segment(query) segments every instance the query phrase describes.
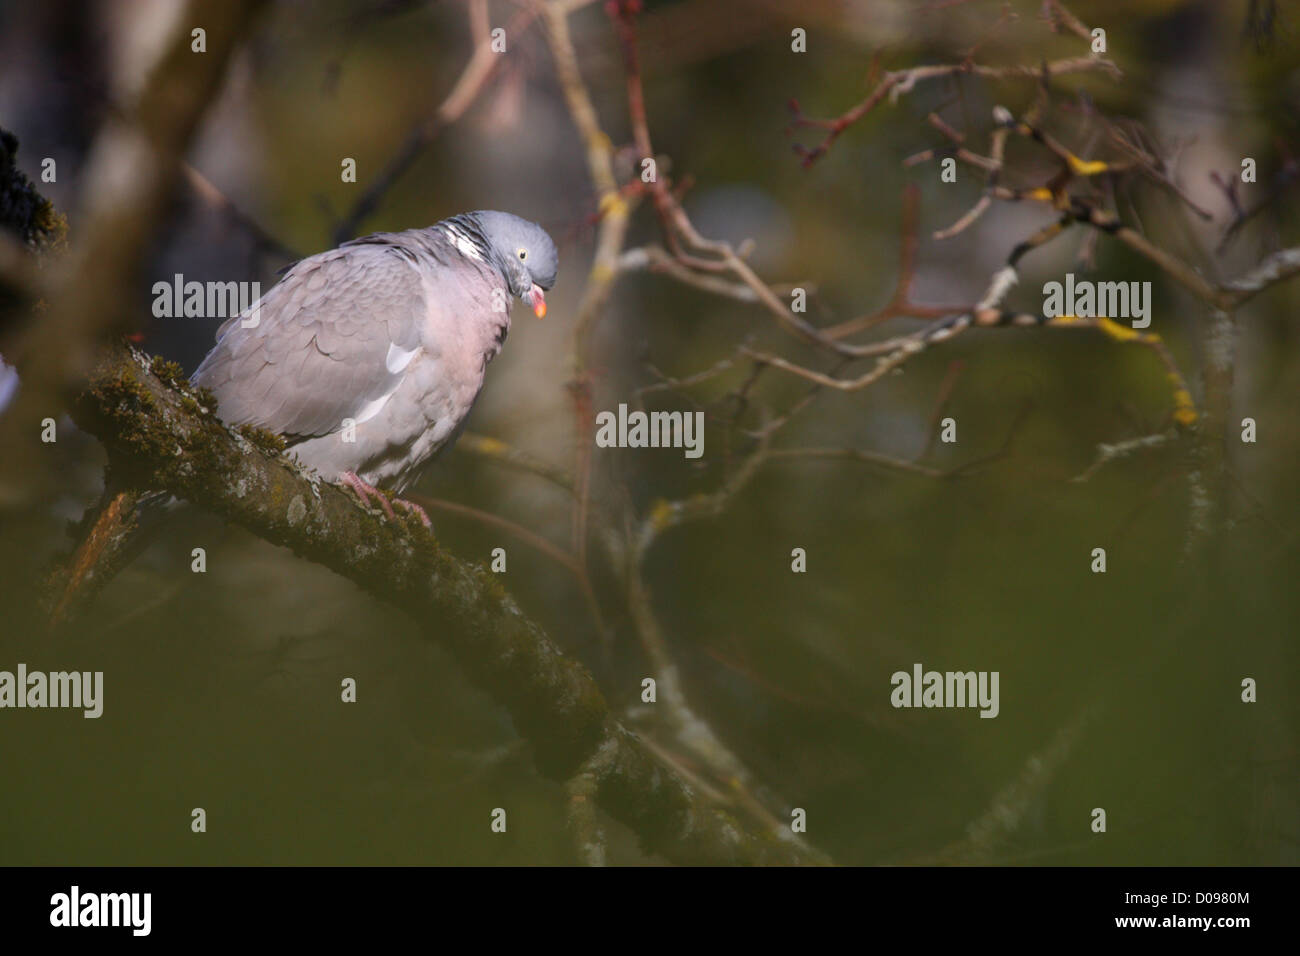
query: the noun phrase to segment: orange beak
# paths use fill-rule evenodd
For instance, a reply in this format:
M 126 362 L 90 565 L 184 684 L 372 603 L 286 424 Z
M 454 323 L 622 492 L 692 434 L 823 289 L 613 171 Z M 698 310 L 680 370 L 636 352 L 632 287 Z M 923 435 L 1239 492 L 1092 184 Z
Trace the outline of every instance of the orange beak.
M 538 319 L 544 318 L 547 312 L 547 305 L 544 298 L 544 292 L 539 285 L 533 284 L 528 294 L 529 301 L 535 314 Z

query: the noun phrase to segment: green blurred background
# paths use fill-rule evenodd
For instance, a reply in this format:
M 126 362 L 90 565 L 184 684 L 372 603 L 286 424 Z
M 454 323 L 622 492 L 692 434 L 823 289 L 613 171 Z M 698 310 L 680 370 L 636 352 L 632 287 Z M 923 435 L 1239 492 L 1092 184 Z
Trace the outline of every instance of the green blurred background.
M 808 810 L 808 839 L 841 863 L 1295 864 L 1300 856 L 1296 629 L 1300 362 L 1294 281 L 1243 309 L 1232 418 L 1258 422 L 1257 444 L 1230 442 L 1235 512 L 1212 573 L 1181 565 L 1189 519 L 1186 446 L 1140 452 L 1077 484 L 1098 446 L 1161 429 L 1172 405 L 1155 356 L 1082 330 L 975 330 L 931 350 L 864 392 L 823 394 L 778 434 L 777 445 L 857 447 L 910 459 L 925 450 L 941 390 L 959 441 L 931 446 L 924 462 L 945 469 L 1011 447 L 971 476 L 939 481 L 846 462 L 779 461 L 766 466 L 722 515 L 666 532 L 648 555 L 645 580 L 693 706 L 783 803 Z M 47 634 L 34 599 L 74 520 L 94 498 L 104 456 L 90 437 L 72 436 L 53 447 L 61 479 L 30 504 L 0 510 L 0 668 L 104 670 L 104 713 L 0 710 L 0 864 L 359 863 L 522 864 L 573 862 L 561 787 L 538 777 L 506 716 L 404 618 L 338 578 L 200 513 L 183 516 L 66 632 Z M 818 141 L 817 129 L 789 131 L 791 97 L 811 116 L 835 116 L 867 94 L 872 71 L 936 62 L 1029 63 L 1086 52 L 1078 39 L 1049 32 L 1034 1 L 1000 4 L 685 2 L 648 3 L 639 31 L 653 146 L 695 182 L 684 203 L 705 235 L 755 243 L 751 261 L 766 280 L 815 288 L 808 319 L 825 326 L 883 306 L 896 281 L 904 186 L 920 187 L 920 241 L 913 300 L 933 304 L 974 302 L 1015 243 L 1053 217 L 1040 207 L 997 205 L 974 227 L 944 243 L 930 239 L 978 199 L 982 181 L 966 166 L 946 185 L 933 162 L 905 169 L 902 159 L 943 142 L 923 118 L 937 107 L 984 152 L 991 106 L 1028 107 L 1031 84 L 935 81 L 875 110 L 808 170 L 791 147 Z M 189 161 L 270 233 L 305 255 L 330 247 L 332 224 L 454 81 L 470 47 L 462 4 L 278 3 L 235 65 Z M 1086 24 L 1104 27 L 1123 81 L 1085 73 L 1054 84 L 1053 132 L 1074 148 L 1111 156 L 1090 137 L 1080 91 L 1111 118 L 1130 117 L 1153 131 L 1184 189 L 1216 216 L 1203 224 L 1157 185 L 1124 180 L 1117 209 L 1155 241 L 1188 258 L 1220 238 L 1229 210 L 1209 171 L 1232 175 L 1249 155 L 1261 171 L 1242 199 L 1260 199 L 1300 138 L 1300 14 L 1293 4 L 1230 2 L 1115 2 L 1071 4 Z M 569 336 L 590 261 L 593 202 L 582 154 L 536 25 L 511 41 L 511 65 L 461 122 L 443 133 L 387 196 L 363 231 L 415 227 L 470 208 L 503 208 L 546 224 L 561 245 L 561 275 L 545 322 L 520 314 L 468 426 L 569 468 L 574 454 Z M 20 165 L 34 179 L 50 154 L 72 173 L 47 192 L 68 209 L 91 133 L 142 56 L 138 36 L 168 4 L 7 5 L 0 62 L 0 123 L 20 136 Z M 641 273 L 621 278 L 595 336 L 596 409 L 612 409 L 655 380 L 645 363 L 676 377 L 707 369 L 744 339 L 825 370 L 830 363 L 778 332 L 762 310 Z M 508 549 L 507 588 L 561 646 L 593 667 L 615 709 L 635 708 L 647 668 L 618 588 L 593 569 L 607 631 L 599 633 L 571 576 L 545 555 L 471 519 L 434 514 L 437 532 L 457 555 L 486 562 L 495 546 Z M 744 368 L 654 406 L 708 411 L 708 443 L 698 465 L 672 450 L 599 451 L 595 471 L 600 494 L 627 494 L 638 508 L 718 487 L 746 442 L 723 422 Z M 140 286 L 142 317 L 158 278 L 272 278 L 280 265 L 225 216 L 182 196 Z M 453 450 L 432 468 L 421 491 L 507 517 L 567 547 L 570 504 L 547 483 Z M 1205 310 L 1146 263 L 1103 237 L 1095 277 L 1153 282 L 1153 320 L 1199 395 Z M 927 669 L 1000 671 L 1001 715 L 890 708 L 890 674 L 920 661 Z M 616 145 L 630 141 L 618 43 L 599 3 L 574 16 L 575 43 L 602 122 Z M 1294 193 L 1282 193 L 1208 268 L 1232 276 L 1300 237 Z M 1074 270 L 1084 233 L 1077 228 L 1026 259 L 1010 306 L 1037 310 L 1041 285 Z M 213 322 L 156 320 L 144 345 L 194 366 L 210 344 Z M 1037 186 L 1054 171 L 1039 149 L 1013 138 L 1004 182 Z M 807 390 L 804 382 L 767 372 L 754 403 L 779 412 Z M 612 861 L 645 862 L 631 833 L 608 823 Z M 648 203 L 636 214 L 630 246 L 658 240 Z M 360 186 L 339 182 L 340 157 L 357 158 Z M 358 679 L 358 703 L 339 703 L 341 678 Z M 207 809 L 208 833 L 190 833 L 190 808 Z M 1240 703 L 1242 678 L 1258 680 L 1259 703 Z M 808 30 L 808 53 L 789 51 L 793 26 Z M 190 573 L 191 548 L 207 549 L 207 574 Z M 1108 833 L 1090 832 L 1092 808 L 1107 809 Z M 508 810 L 508 833 L 488 829 L 494 807 Z M 1090 573 L 1094 547 L 1107 549 L 1108 573 Z M 793 547 L 807 549 L 808 573 L 791 573 Z M 875 335 L 920 327 L 899 319 Z

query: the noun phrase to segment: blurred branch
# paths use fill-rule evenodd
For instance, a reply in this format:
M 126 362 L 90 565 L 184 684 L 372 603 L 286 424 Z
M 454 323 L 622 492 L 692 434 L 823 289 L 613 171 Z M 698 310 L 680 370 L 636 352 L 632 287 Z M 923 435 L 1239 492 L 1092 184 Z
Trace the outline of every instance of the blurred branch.
M 586 602 L 597 632 L 604 635 L 605 625 L 590 581 L 585 569 L 572 556 L 527 527 L 486 511 L 459 503 L 417 494 L 408 494 L 406 498 L 427 509 L 439 510 L 469 518 L 478 522 L 507 532 L 553 560 L 573 575 Z
M 1086 42 L 1091 43 L 1091 32 L 1087 26 L 1058 0 L 1044 0 L 1042 14 L 1043 18 L 1047 20 L 1051 29 L 1055 31 L 1065 30 L 1073 34 Z
M 559 466 L 553 465 L 528 453 L 513 447 L 498 439 L 471 432 L 464 432 L 456 444 L 457 452 L 468 452 L 489 461 L 536 475 L 550 482 L 562 490 L 572 493 L 574 484 L 573 476 Z
M 568 110 L 585 148 L 588 168 L 597 197 L 597 206 L 600 216 L 596 241 L 596 250 L 578 310 L 572 341 L 573 377 L 569 387 L 574 402 L 576 500 L 573 512 L 573 548 L 579 562 L 585 565 L 591 477 L 591 446 L 594 427 L 588 357 L 590 335 L 612 291 L 631 211 L 628 199 L 619 191 L 613 168 L 613 150 L 610 139 L 602 130 L 578 63 L 567 20 L 572 4 L 552 0 L 543 6 L 547 40 Z
M 854 318 L 825 329 L 826 336 L 837 339 L 854 334 L 896 317 L 908 317 L 937 319 L 957 311 L 957 307 L 915 305 L 910 298 L 911 285 L 915 275 L 916 259 L 919 241 L 918 236 L 919 203 L 920 189 L 911 183 L 904 190 L 899 259 L 896 282 L 890 301 L 882 308 L 872 313 Z
M 648 365 L 650 370 L 660 381 L 642 387 L 637 390 L 638 401 L 642 403 L 646 395 L 662 391 L 681 391 L 692 386 L 711 380 L 735 367 L 737 355 L 724 357 L 708 368 L 696 373 L 679 378 L 675 378 L 662 373 L 652 365 Z
M 997 848 L 1007 843 L 1020 828 L 1035 805 L 1042 802 L 1055 775 L 1066 762 L 1090 724 L 1095 722 L 1104 709 L 1104 703 L 1098 702 L 1084 707 L 1060 728 L 1044 748 L 1030 755 L 1016 777 L 996 794 L 987 810 L 967 826 L 965 838 L 944 848 L 932 858 L 910 861 L 920 865 L 966 865 L 997 862 L 992 857 Z
M 1097 447 L 1097 456 L 1093 463 L 1083 472 L 1071 480 L 1081 483 L 1089 480 L 1106 465 L 1112 461 L 1127 457 L 1139 451 L 1162 446 L 1169 443 L 1177 438 L 1177 433 L 1172 431 L 1148 435 L 1111 444 L 1101 442 Z
M 1243 207 L 1238 195 L 1239 181 L 1236 175 L 1222 177 L 1216 172 L 1211 172 L 1210 179 L 1221 189 L 1233 210 L 1233 218 L 1225 230 L 1216 252 L 1222 253 L 1248 222 L 1265 210 L 1275 209 L 1281 199 L 1300 179 L 1300 160 L 1287 154 L 1280 170 L 1273 178 L 1267 193 L 1248 208 Z
M 656 540 L 667 530 L 692 521 L 716 517 L 722 514 L 748 485 L 764 465 L 773 462 L 796 460 L 853 462 L 871 465 L 886 470 L 932 479 L 951 479 L 969 474 L 978 467 L 1006 456 L 1020 424 L 1018 415 L 1002 445 L 993 452 L 946 469 L 924 465 L 916 461 L 858 448 L 813 447 L 771 448 L 768 440 L 773 430 L 765 430 L 754 449 L 734 472 L 713 492 L 673 501 L 658 499 L 640 526 L 636 538 L 637 551 L 642 559 Z
M 764 827 L 769 839 L 802 841 L 792 833 L 788 824 L 778 821 L 753 792 L 763 789 L 751 771 L 717 735 L 707 721 L 698 715 L 688 700 L 677 664 L 670 652 L 659 625 L 642 569 L 643 552 L 638 551 L 631 555 L 633 563 L 627 575 L 629 608 L 634 620 L 639 641 L 646 654 L 657 686 L 655 714 L 668 724 L 676 743 L 704 762 L 715 785 L 721 788 L 727 802 L 740 808 L 759 826 Z
M 568 804 L 567 822 L 581 864 L 592 867 L 602 867 L 606 865 L 606 846 L 605 836 L 596 813 L 595 801 L 598 789 L 598 774 L 600 767 L 600 754 L 593 758 L 594 765 L 586 765 L 565 784 Z
M 377 209 L 385 194 L 413 164 L 444 128 L 456 122 L 479 96 L 504 59 L 504 55 L 493 51 L 490 33 L 486 32 L 487 4 L 482 0 L 475 0 L 470 4 L 469 19 L 475 46 L 472 55 L 451 89 L 432 114 L 412 129 L 399 149 L 367 187 L 334 229 L 333 239 L 335 246 L 355 237 L 362 222 Z M 535 5 L 529 4 L 522 7 L 508 22 L 505 31 L 513 44 L 538 14 Z
M 599 223 L 595 256 L 583 295 L 573 337 L 574 378 L 570 385 L 575 407 L 577 498 L 574 514 L 574 549 L 579 563 L 585 564 L 591 482 L 593 433 L 592 386 L 588 362 L 591 335 L 618 275 L 632 202 L 647 190 L 620 191 L 614 173 L 611 141 L 601 128 L 576 60 L 564 7 L 554 1 L 545 7 L 549 43 L 569 111 L 586 149 L 589 170 L 598 198 Z M 656 714 L 662 714 L 676 742 L 707 765 L 710 775 L 722 783 L 721 791 L 774 839 L 798 839 L 772 815 L 753 792 L 758 786 L 752 774 L 689 705 L 676 665 L 659 630 L 644 577 L 640 554 L 621 546 L 613 533 L 602 536 L 613 565 L 623 571 L 626 594 L 635 632 L 660 684 Z M 810 339 L 819 340 L 818 332 L 800 324 L 727 244 L 704 239 L 693 229 L 662 171 L 647 184 L 674 258 L 679 262 L 731 272 L 789 328 Z M 617 0 L 606 7 L 618 34 L 623 51 L 629 111 L 639 154 L 653 159 L 641 86 L 634 21 L 640 5 L 632 0 Z M 721 261 L 701 263 L 693 254 L 702 251 Z
M 750 285 L 721 278 L 713 274 L 696 272 L 657 244 L 625 250 L 620 257 L 618 265 L 621 272 L 645 271 L 667 277 L 699 290 L 747 304 L 760 303 L 760 297 Z M 772 285 L 773 292 L 779 295 L 789 295 L 794 287 L 803 288 L 810 296 L 816 292 L 816 286 L 809 282 Z
M 231 221 L 251 235 L 259 250 L 268 251 L 284 259 L 292 261 L 302 258 L 301 254 L 271 234 L 249 215 L 245 213 L 201 173 L 188 163 L 182 163 L 183 174 L 191 188 L 205 205 L 220 212 Z
M 135 324 L 135 280 L 180 174 L 183 156 L 200 123 L 204 111 L 220 90 L 227 64 L 266 0 L 233 0 L 215 7 L 195 0 L 187 13 L 177 18 L 176 31 L 136 105 L 121 116 L 113 115 L 99 133 L 85 174 L 84 205 L 78 239 L 49 280 L 52 307 L 30 322 L 7 357 L 16 360 L 23 381 L 13 406 L 0 421 L 0 447 L 6 448 L 5 467 L 22 471 L 32 485 L 48 457 L 40 455 L 37 423 L 63 409 L 94 362 L 99 347 L 115 333 L 127 331 Z M 202 21 L 207 32 L 207 52 L 199 56 L 191 51 L 190 25 Z
M 809 118 L 802 111 L 797 101 L 791 100 L 789 105 L 793 116 L 791 128 L 810 127 L 828 130 L 821 144 L 811 148 L 795 145 L 804 166 L 809 167 L 828 152 L 843 132 L 867 115 L 888 96 L 891 103 L 914 88 L 916 83 L 937 78 L 964 75 L 976 76 L 988 79 L 1040 79 L 1044 77 L 1099 70 L 1117 78 L 1121 75 L 1117 66 L 1109 59 L 1093 56 L 1079 56 L 1052 61 L 1038 66 L 1017 65 L 997 67 L 966 63 L 922 66 L 886 73 L 864 100 L 836 118 L 827 120 Z
M 1283 281 L 1300 273 L 1300 247 L 1293 247 L 1276 252 L 1269 256 L 1259 265 L 1241 277 L 1228 282 L 1225 286 L 1229 303 L 1234 307 L 1239 306 L 1276 283 Z

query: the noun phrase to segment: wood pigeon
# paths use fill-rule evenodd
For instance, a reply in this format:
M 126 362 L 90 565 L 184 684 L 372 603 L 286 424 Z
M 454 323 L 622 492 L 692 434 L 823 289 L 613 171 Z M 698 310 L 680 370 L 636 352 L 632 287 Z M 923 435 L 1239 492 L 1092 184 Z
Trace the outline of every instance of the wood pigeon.
M 457 437 L 484 382 L 486 365 L 500 352 L 510 326 L 510 295 L 528 302 L 539 319 L 547 312 L 544 294 L 555 283 L 559 259 L 553 241 L 539 225 L 504 212 L 478 211 L 455 216 L 427 228 L 370 235 L 294 263 L 255 305 L 220 326 L 216 344 L 191 379 L 216 394 L 219 417 L 229 425 L 253 425 L 283 436 L 302 464 L 353 489 L 365 505 L 373 494 L 387 513 L 393 514 L 378 484 L 400 493 L 417 479 L 424 464 Z M 397 499 L 399 503 L 429 521 L 419 506 Z

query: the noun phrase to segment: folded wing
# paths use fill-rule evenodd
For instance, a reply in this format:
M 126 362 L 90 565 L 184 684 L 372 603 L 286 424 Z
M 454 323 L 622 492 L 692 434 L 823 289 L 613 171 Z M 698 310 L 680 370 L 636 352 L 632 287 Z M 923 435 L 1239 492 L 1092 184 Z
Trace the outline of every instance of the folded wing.
M 298 442 L 340 431 L 346 418 L 359 423 L 374 415 L 402 382 L 409 364 L 419 349 L 427 308 L 421 276 L 405 250 L 382 244 L 354 244 L 301 260 L 248 312 L 227 321 L 219 330 L 217 344 L 195 373 L 194 382 L 215 392 L 220 417 L 229 423 L 256 425 Z

